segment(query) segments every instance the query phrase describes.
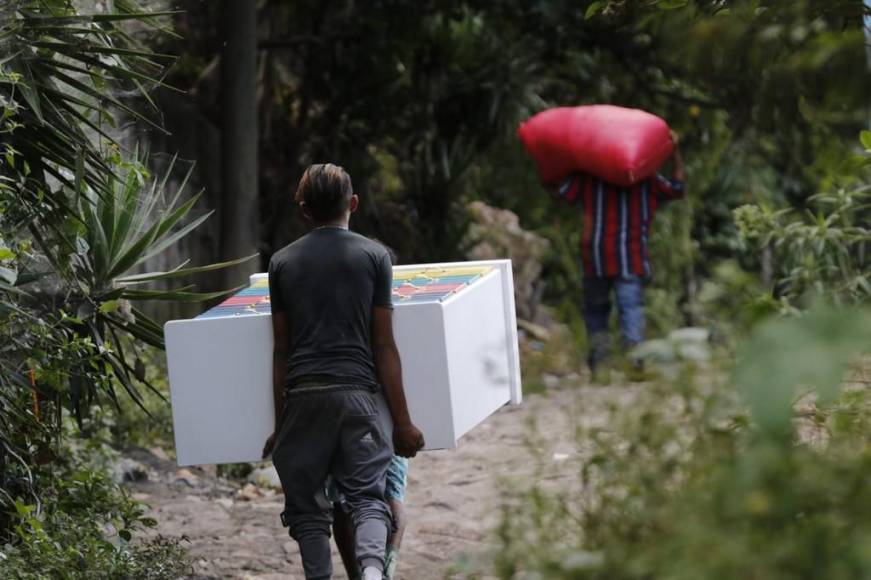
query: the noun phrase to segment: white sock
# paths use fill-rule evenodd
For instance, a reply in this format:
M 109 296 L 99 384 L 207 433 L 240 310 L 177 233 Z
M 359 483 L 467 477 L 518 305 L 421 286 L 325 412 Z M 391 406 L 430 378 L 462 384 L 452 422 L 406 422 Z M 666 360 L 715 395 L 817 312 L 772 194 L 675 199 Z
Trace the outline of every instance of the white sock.
M 382 580 L 383 576 L 382 571 L 377 568 L 370 566 L 366 566 L 363 571 L 363 580 Z

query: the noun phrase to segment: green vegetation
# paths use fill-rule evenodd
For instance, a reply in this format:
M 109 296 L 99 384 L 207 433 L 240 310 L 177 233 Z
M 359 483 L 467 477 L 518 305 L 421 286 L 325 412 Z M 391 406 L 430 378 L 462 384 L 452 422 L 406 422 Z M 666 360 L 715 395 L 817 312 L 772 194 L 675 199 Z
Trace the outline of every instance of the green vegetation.
M 871 206 L 871 186 L 840 188 L 830 194 L 817 194 L 808 198 L 804 217 L 789 209 L 774 210 L 767 206 L 743 206 L 735 209 L 735 221 L 743 238 L 751 243 L 754 250 L 770 249 L 778 266 L 777 287 L 773 288 L 774 293 L 782 298 L 784 308 L 805 301 L 808 296 L 826 296 L 839 303 L 862 304 L 871 300 L 871 285 L 867 274 L 871 268 L 865 247 L 871 240 L 871 230 L 867 226 L 868 211 Z
M 91 16 L 78 15 L 69 1 L 16 1 L 4 12 L 0 37 L 4 49 L 0 66 L 0 132 L 4 136 L 0 164 L 0 328 L 4 337 L 0 362 L 0 543 L 0 575 L 6 578 L 176 577 L 184 567 L 178 542 L 161 539 L 131 546 L 132 533 L 154 523 L 143 516 L 144 509 L 110 479 L 94 448 L 82 458 L 74 452 L 78 436 L 98 433 L 100 416 L 112 406 L 120 413 L 119 389 L 141 406 L 143 388 L 161 394 L 147 379 L 142 352 L 146 345 L 162 347 L 162 328 L 131 302 L 145 300 L 204 300 L 216 295 L 195 293 L 189 288 L 139 290 L 139 284 L 224 267 L 225 263 L 199 268 L 178 267 L 168 272 L 141 272 L 142 265 L 197 227 L 208 215 L 185 222 L 197 198 L 187 198 L 184 182 L 171 193 L 166 179 L 153 176 L 137 151 L 124 151 L 110 134 L 122 113 L 142 122 L 151 122 L 128 103 L 136 95 L 147 103 L 161 66 L 128 30 L 130 22 L 156 27 L 155 15 L 147 15 L 131 2 L 115 2 L 115 12 Z
M 506 495 L 499 532 L 500 545 L 493 564 L 498 577 L 585 578 L 865 578 L 871 565 L 869 503 L 871 400 L 868 365 L 854 356 L 871 344 L 870 316 L 820 306 L 801 318 L 773 320 L 761 326 L 740 357 L 731 381 L 721 374 L 685 367 L 677 380 L 657 383 L 639 392 L 626 407 L 612 409 L 605 428 L 579 429 L 575 437 L 584 457 L 572 484 L 558 490 L 546 484 L 553 462 L 539 449 L 540 483 Z M 848 361 L 854 364 L 845 376 Z
M 72 421 L 67 421 L 58 456 L 51 461 L 51 472 L 37 468 L 32 471 L 37 498 L 19 498 L 11 507 L 11 524 L 0 553 L 0 575 L 4 578 L 39 579 L 132 578 L 172 580 L 190 572 L 182 538 L 165 538 L 158 535 L 145 540 L 134 537 L 157 524 L 154 519 L 145 516 L 145 506 L 131 498 L 126 490 L 112 480 L 108 467 L 118 454 L 110 445 L 115 440 L 110 431 L 112 416 L 108 411 L 95 408 L 91 416 L 90 431 L 87 438 L 76 432 Z
M 635 394 L 629 404 L 611 409 L 602 428 L 577 428 L 576 443 L 581 459 L 574 482 L 554 486 L 549 476 L 558 469 L 532 432 L 529 446 L 539 458 L 540 479 L 505 489 L 498 547 L 489 564 L 464 570 L 469 577 L 491 572 L 502 578 L 863 578 L 871 571 L 869 503 L 871 400 L 867 354 L 871 348 L 868 252 L 871 212 L 867 195 L 869 139 L 866 131 L 858 148 L 855 138 L 866 119 L 868 102 L 849 86 L 868 83 L 858 18 L 864 12 L 860 3 L 762 2 L 709 3 L 698 1 L 636 3 L 590 2 L 587 18 L 632 30 L 654 50 L 666 46 L 660 66 L 636 65 L 646 82 L 686 103 L 684 148 L 690 158 L 691 203 L 659 222 L 655 249 L 658 278 L 649 295 L 655 329 L 667 329 L 684 321 L 710 326 L 721 345 L 713 362 L 701 367 L 689 362 Z M 837 72 L 843 65 L 857 72 L 848 80 Z M 835 104 L 838 89 L 853 96 Z M 667 117 L 680 128 L 679 112 Z

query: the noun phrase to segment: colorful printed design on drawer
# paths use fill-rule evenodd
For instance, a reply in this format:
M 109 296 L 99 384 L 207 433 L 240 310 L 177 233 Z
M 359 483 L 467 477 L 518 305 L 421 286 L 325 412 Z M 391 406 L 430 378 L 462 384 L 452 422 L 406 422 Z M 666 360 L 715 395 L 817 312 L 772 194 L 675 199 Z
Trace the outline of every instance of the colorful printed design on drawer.
M 492 267 L 465 267 L 443 268 L 428 267 L 416 269 L 394 271 L 393 298 L 396 305 L 408 303 L 433 302 L 441 302 L 465 288 L 492 270 Z M 215 318 L 267 314 L 271 312 L 269 295 L 268 280 L 265 276 L 258 279 L 250 286 L 196 317 L 197 318 Z
M 271 314 L 268 281 L 267 277 L 263 277 L 254 281 L 250 286 L 227 299 L 218 305 L 197 316 L 196 318 L 214 318 L 263 314 Z
M 400 305 L 406 303 L 435 302 L 441 302 L 472 284 L 492 270 L 492 267 L 457 267 L 447 268 L 427 267 L 418 269 L 394 271 L 393 292 L 394 305 Z

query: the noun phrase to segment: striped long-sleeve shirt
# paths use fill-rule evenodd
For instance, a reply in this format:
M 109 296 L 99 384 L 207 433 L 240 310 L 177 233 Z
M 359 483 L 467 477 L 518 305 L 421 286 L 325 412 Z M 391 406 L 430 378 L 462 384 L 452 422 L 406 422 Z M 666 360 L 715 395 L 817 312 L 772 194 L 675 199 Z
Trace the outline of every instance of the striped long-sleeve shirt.
M 629 187 L 618 186 L 586 174 L 576 174 L 569 177 L 559 188 L 558 194 L 569 203 L 581 207 L 583 215 L 582 259 L 586 276 L 599 277 L 610 277 L 635 275 L 649 278 L 652 272 L 650 264 L 648 246 L 651 224 L 656 211 L 666 202 L 683 197 L 684 185 L 682 181 L 671 180 L 659 175 Z

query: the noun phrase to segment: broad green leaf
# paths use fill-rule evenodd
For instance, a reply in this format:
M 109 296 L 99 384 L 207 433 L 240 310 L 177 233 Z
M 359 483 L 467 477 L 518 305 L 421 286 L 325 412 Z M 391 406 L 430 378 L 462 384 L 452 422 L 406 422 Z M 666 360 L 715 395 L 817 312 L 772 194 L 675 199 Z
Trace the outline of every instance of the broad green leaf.
M 871 156 L 863 155 L 855 155 L 848 158 L 842 162 L 840 167 L 843 172 L 850 172 L 871 165 Z
M 606 0 L 596 0 L 589 5 L 586 10 L 585 15 L 585 19 L 590 19 L 602 11 L 605 7 L 607 3 Z
M 871 131 L 865 130 L 860 133 L 860 139 L 862 144 L 867 151 L 871 152 Z
M 848 310 L 817 304 L 805 316 L 790 318 L 777 318 L 763 324 L 745 344 L 739 353 L 733 378 L 743 393 L 755 420 L 766 433 L 781 435 L 789 431 L 793 403 L 797 396 L 806 389 L 815 391 L 820 402 L 832 401 L 837 394 L 847 366 L 857 355 L 871 349 L 871 315 L 864 311 Z
M 0 260 L 9 260 L 15 258 L 15 253 L 7 247 L 4 246 L 0 246 Z

